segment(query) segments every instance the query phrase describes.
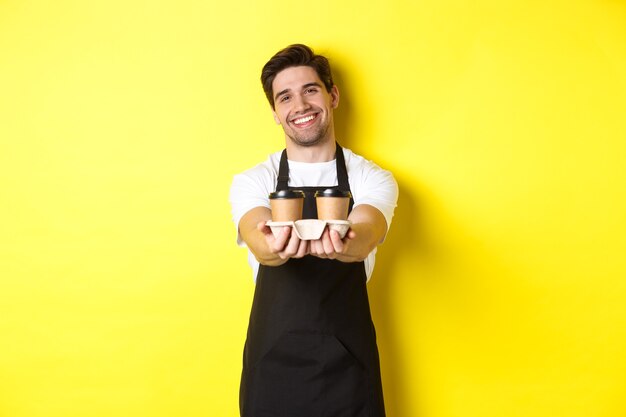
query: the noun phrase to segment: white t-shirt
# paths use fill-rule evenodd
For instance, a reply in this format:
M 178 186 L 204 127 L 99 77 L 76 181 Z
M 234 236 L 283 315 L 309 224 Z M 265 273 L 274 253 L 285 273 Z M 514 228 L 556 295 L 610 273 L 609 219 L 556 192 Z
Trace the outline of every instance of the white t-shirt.
M 389 229 L 397 202 L 398 192 L 397 183 L 390 172 L 382 169 L 372 162 L 344 148 L 343 150 L 351 193 L 352 193 L 355 207 L 362 204 L 368 204 L 378 209 L 383 215 Z M 229 199 L 231 204 L 233 221 L 237 229 L 237 244 L 242 247 L 246 246 L 238 231 L 238 226 L 241 219 L 247 212 L 256 207 L 270 207 L 268 195 L 276 189 L 280 158 L 282 151 L 272 153 L 266 161 L 240 174 L 235 175 L 231 186 Z M 289 161 L 289 187 L 324 186 L 338 186 L 336 167 L 336 160 L 327 162 L 311 163 Z M 371 276 L 375 261 L 376 247 L 364 261 L 368 281 Z M 259 264 L 252 252 L 248 249 L 248 261 L 253 271 L 253 276 L 256 280 Z

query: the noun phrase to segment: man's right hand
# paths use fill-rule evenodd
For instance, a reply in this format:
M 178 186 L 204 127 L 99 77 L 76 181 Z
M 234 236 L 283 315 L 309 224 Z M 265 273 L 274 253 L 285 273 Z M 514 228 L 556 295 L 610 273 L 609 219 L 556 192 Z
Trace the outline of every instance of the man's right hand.
M 239 223 L 239 232 L 241 237 L 256 258 L 261 264 L 269 266 L 277 266 L 285 263 L 289 258 L 301 258 L 309 253 L 309 242 L 300 240 L 295 232 L 293 232 L 291 227 L 284 227 L 276 237 L 266 223 L 271 220 L 271 211 L 265 207 L 256 207 L 247 212 L 241 219 Z
M 309 242 L 307 241 L 301 240 L 293 230 L 293 227 L 287 226 L 282 227 L 277 236 L 274 236 L 270 228 L 266 225 L 266 221 L 262 221 L 257 224 L 257 228 L 264 236 L 268 247 L 271 253 L 275 254 L 281 259 L 285 261 L 291 258 L 301 258 L 308 254 L 309 254 Z

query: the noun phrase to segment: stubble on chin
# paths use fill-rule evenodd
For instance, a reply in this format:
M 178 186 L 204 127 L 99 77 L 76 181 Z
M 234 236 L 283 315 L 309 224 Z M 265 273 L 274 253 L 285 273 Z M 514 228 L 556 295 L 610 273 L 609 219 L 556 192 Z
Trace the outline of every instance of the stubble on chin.
M 299 146 L 306 147 L 311 147 L 319 144 L 325 142 L 329 126 L 326 126 L 324 130 L 321 128 L 317 131 L 310 137 L 300 137 L 296 133 L 292 132 L 285 132 L 287 137 L 295 144 Z

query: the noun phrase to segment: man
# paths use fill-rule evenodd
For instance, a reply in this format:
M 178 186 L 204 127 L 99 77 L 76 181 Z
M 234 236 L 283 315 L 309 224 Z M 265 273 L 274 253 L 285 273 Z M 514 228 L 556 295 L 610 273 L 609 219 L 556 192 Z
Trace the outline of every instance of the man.
M 234 178 L 230 195 L 234 221 L 238 228 L 238 244 L 247 246 L 256 284 L 245 349 L 240 395 L 240 409 L 242 417 L 379 417 L 385 415 L 374 327 L 371 320 L 366 284 L 372 273 L 377 245 L 382 242 L 389 228 L 398 195 L 397 184 L 391 174 L 347 149 L 342 149 L 336 141 L 332 114 L 339 104 L 339 90 L 333 82 L 328 60 L 304 45 L 292 45 L 275 54 L 263 68 L 261 80 L 276 122 L 284 129 L 286 150 L 270 155 L 268 160 Z M 316 218 L 315 192 L 329 187 L 352 193 L 349 217 L 351 228 L 342 240 L 336 231 L 326 229 L 319 240 L 302 240 L 287 226 L 275 237 L 266 223 L 271 220 L 268 193 L 285 189 L 297 189 L 305 192 L 303 218 Z

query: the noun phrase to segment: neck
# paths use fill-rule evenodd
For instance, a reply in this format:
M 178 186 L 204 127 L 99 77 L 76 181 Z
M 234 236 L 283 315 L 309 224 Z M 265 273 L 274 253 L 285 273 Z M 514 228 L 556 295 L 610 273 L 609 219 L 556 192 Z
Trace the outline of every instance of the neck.
M 288 159 L 293 161 L 310 163 L 325 162 L 331 161 L 335 159 L 336 147 L 336 143 L 334 139 L 327 140 L 322 143 L 312 146 L 301 146 L 296 144 L 287 137 L 286 144 Z

